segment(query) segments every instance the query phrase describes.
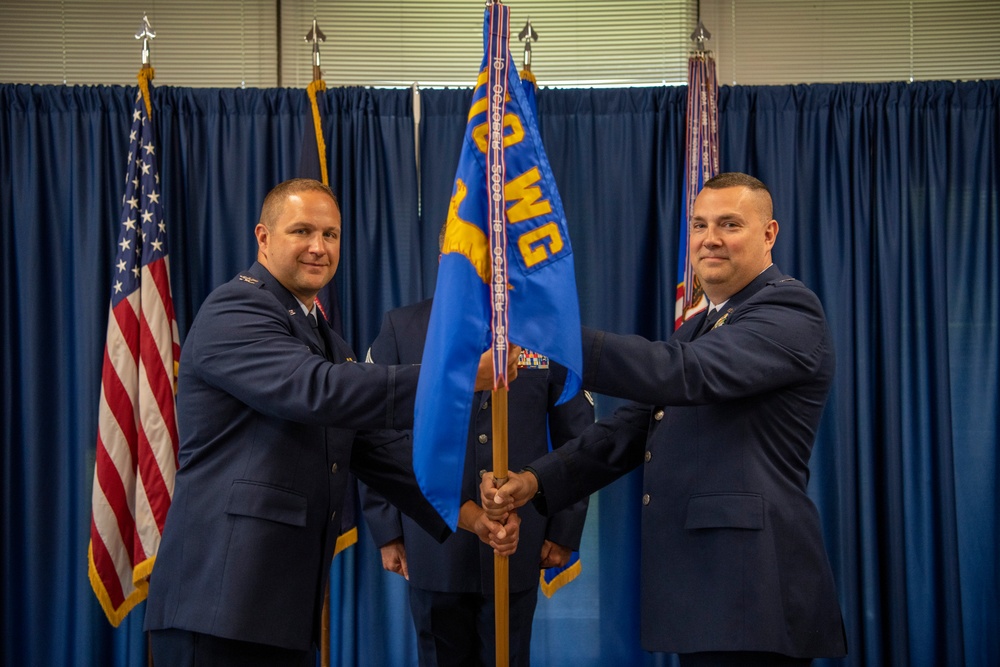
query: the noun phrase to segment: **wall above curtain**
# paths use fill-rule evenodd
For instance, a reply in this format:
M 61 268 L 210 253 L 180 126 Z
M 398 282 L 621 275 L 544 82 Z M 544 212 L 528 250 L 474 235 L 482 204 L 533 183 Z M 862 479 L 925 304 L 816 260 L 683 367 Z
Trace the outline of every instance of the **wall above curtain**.
M 321 45 L 324 77 L 328 84 L 408 87 L 472 86 L 482 50 L 482 1 L 401 2 L 397 0 L 294 0 L 203 3 L 199 0 L 177 0 L 131 5 L 114 0 L 6 0 L 0 4 L 0 81 L 15 83 L 130 85 L 142 45 L 134 38 L 145 11 L 158 37 L 152 41 L 152 62 L 161 85 L 222 87 L 304 87 L 312 78 L 312 49 L 305 39 L 315 17 L 328 40 Z M 517 35 L 529 17 L 540 39 L 533 45 L 532 68 L 542 85 L 567 87 L 676 85 L 686 83 L 686 61 L 699 15 L 712 37 L 705 45 L 716 53 L 720 83 L 759 84 L 912 80 L 970 80 L 1000 77 L 1000 4 L 990 0 L 844 0 L 804 3 L 799 0 L 638 0 L 620 1 L 510 0 L 513 33 Z M 512 39 L 511 50 L 520 65 L 524 46 Z

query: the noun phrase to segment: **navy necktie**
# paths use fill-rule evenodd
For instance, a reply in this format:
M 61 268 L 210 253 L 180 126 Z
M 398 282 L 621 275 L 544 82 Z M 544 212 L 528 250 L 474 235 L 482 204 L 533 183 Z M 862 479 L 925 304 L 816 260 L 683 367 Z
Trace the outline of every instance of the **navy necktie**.
M 714 325 L 719 318 L 720 313 L 718 308 L 711 308 L 707 314 L 704 322 L 698 334 L 700 336 L 712 329 Z
M 319 325 L 315 311 L 314 311 L 307 316 L 314 333 L 319 342 L 320 348 L 323 352 L 324 356 L 329 360 L 329 350 L 327 346 L 326 341 L 319 328 Z

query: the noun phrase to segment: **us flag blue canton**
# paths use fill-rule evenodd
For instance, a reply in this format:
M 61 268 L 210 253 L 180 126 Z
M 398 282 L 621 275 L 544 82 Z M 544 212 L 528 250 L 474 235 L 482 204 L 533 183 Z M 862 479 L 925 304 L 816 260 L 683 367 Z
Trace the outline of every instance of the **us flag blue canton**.
M 112 308 L 139 287 L 142 266 L 150 264 L 167 256 L 166 224 L 163 219 L 162 207 L 152 127 L 142 103 L 140 94 L 133 115 L 125 188 L 122 204 L 121 224 L 112 290 Z
M 505 371 L 506 340 L 555 361 L 568 370 L 560 403 L 574 396 L 581 387 L 582 359 L 579 310 L 572 250 L 561 200 L 541 140 L 534 111 L 511 60 L 509 49 L 509 8 L 493 3 L 484 15 L 484 55 L 472 96 L 465 136 L 453 187 L 417 393 L 414 424 L 414 472 L 425 496 L 454 530 L 457 524 L 463 466 L 478 361 L 484 350 L 493 349 L 495 367 Z

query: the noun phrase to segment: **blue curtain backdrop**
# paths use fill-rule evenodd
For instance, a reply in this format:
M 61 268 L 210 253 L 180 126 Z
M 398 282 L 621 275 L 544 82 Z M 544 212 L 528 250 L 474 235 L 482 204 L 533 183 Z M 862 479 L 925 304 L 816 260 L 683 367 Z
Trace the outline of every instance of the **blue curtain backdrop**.
M 997 459 L 1000 340 L 1000 82 L 723 87 L 720 96 L 722 170 L 748 170 L 772 186 L 780 229 L 775 254 L 777 265 L 808 283 L 823 301 L 837 344 L 837 374 L 812 460 L 811 493 L 819 506 L 850 640 L 846 666 L 1000 664 L 1000 467 Z M 111 272 L 134 88 L 0 85 L 0 239 L 2 366 L 2 645 L 0 663 L 23 665 L 145 665 L 141 604 L 116 631 L 106 622 L 85 573 L 97 410 Z M 589 325 L 661 338 L 671 333 L 683 137 L 684 87 L 603 90 L 542 90 L 538 96 L 542 134 L 565 206 L 575 253 L 583 321 Z M 410 90 L 330 89 L 325 120 L 332 185 L 341 199 L 345 228 L 340 284 L 347 339 L 362 356 L 387 309 L 431 295 L 436 271 L 436 239 L 447 205 L 468 107 L 468 90 L 423 90 L 418 179 Z M 265 191 L 297 170 L 307 101 L 303 90 L 223 90 L 162 87 L 153 93 L 175 303 L 182 339 L 206 293 L 251 262 L 256 251 L 252 231 Z M 645 654 L 637 645 L 638 480 L 634 474 L 601 491 L 591 503 L 580 578 L 538 607 L 532 656 L 538 665 L 670 665 L 671 656 Z M 331 585 L 333 663 L 342 665 L 415 665 L 403 580 L 380 570 L 377 552 L 363 526 L 358 544 L 335 560 Z M 611 410 L 614 401 L 600 398 L 599 411 Z

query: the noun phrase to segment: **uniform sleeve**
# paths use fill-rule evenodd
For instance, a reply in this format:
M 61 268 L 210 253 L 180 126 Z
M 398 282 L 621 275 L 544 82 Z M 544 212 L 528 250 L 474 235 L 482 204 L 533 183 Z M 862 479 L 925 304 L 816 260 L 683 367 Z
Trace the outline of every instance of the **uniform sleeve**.
M 393 540 L 403 537 L 401 514 L 398 509 L 394 506 L 379 492 L 362 483 L 358 485 L 363 514 L 372 536 L 375 546 L 380 548 Z
M 650 419 L 650 407 L 638 404 L 630 404 L 616 410 L 613 415 L 590 426 L 579 436 L 532 463 L 531 468 L 537 473 L 543 493 L 534 500 L 536 507 L 542 515 L 551 516 L 577 502 L 641 465 L 644 455 Z
M 403 537 L 401 514 L 399 510 L 387 500 L 384 495 L 365 484 L 360 484 L 359 489 L 363 514 L 370 530 L 376 547 L 380 548 L 392 540 Z M 369 349 L 367 357 L 372 363 L 397 364 L 399 360 L 395 329 L 391 315 L 387 313 L 384 317 L 379 334 Z
M 548 408 L 549 433 L 553 449 L 557 449 L 581 434 L 588 427 L 594 424 L 594 406 L 590 394 L 582 391 L 568 401 L 560 405 L 556 404 L 563 388 L 561 384 L 552 383 L 549 387 Z M 551 515 L 547 523 L 546 532 L 546 539 L 573 550 L 578 550 L 585 523 L 589 500 L 588 496 Z
M 352 454 L 351 469 L 362 483 L 378 493 L 387 501 L 415 520 L 423 529 L 441 543 L 452 531 L 422 494 L 414 476 L 412 465 L 412 441 L 407 432 L 381 430 L 383 431 L 359 431 L 355 439 Z
M 583 328 L 584 362 L 584 386 L 596 392 L 638 402 L 660 405 L 703 405 L 744 398 L 810 380 L 820 371 L 831 353 L 825 317 L 816 295 L 796 281 L 788 283 L 770 284 L 740 306 L 726 324 L 690 341 L 674 337 L 667 341 L 651 341 L 635 335 L 620 335 Z
M 273 295 L 258 287 L 238 286 L 230 289 L 220 289 L 203 305 L 188 337 L 197 336 L 198 344 L 185 350 L 188 355 L 180 361 L 209 385 L 229 394 L 260 413 L 302 423 L 352 429 L 412 427 L 413 411 L 419 369 L 412 366 L 392 366 L 355 363 L 332 363 L 312 352 L 307 344 L 295 335 L 289 315 Z

